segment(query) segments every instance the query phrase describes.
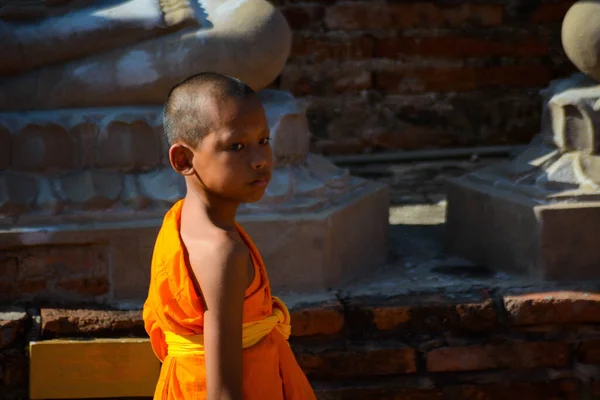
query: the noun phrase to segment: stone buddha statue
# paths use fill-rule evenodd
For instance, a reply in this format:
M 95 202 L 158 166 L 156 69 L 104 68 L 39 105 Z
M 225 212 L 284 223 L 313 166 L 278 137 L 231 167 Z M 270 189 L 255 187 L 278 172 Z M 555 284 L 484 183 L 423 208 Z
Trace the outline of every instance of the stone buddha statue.
M 386 261 L 389 199 L 387 189 L 380 184 L 353 177 L 321 156 L 309 153 L 309 134 L 305 103 L 282 91 L 266 89 L 282 71 L 291 47 L 291 32 L 282 14 L 265 0 L 0 0 L 0 221 L 0 250 L 38 245 L 67 247 L 93 243 L 107 251 L 112 281 L 107 295 L 91 299 L 106 302 L 139 301 L 147 295 L 148 267 L 157 230 L 167 209 L 186 194 L 184 180 L 169 166 L 162 122 L 163 104 L 170 89 L 181 80 L 207 70 L 241 78 L 255 90 L 262 101 L 270 127 L 275 165 L 271 181 L 261 201 L 240 207 L 238 221 L 251 234 L 269 268 L 273 290 L 323 290 L 346 281 Z M 50 290 L 44 295 L 70 301 L 73 294 Z
M 204 0 L 199 3 L 183 0 L 44 0 L 29 2 L 14 0 L 3 0 L 0 4 L 0 52 L 3 58 L 0 69 L 0 110 L 30 110 L 162 104 L 171 87 L 188 76 L 206 70 L 216 71 L 242 79 L 258 92 L 272 82 L 282 70 L 288 56 L 291 42 L 291 32 L 283 16 L 267 0 Z
M 284 16 L 266 0 L 203 0 L 198 3 L 185 0 L 46 0 L 36 1 L 0 0 L 0 53 L 4 56 L 0 68 L 0 215 L 18 215 L 21 222 L 42 223 L 96 219 L 94 212 L 103 211 L 102 220 L 157 216 L 183 194 L 184 183 L 171 169 L 166 159 L 167 150 L 162 131 L 162 105 L 171 87 L 188 76 L 203 71 L 213 71 L 237 77 L 245 81 L 261 96 L 269 121 L 276 164 L 272 180 L 261 202 L 241 207 L 240 213 L 274 212 L 292 213 L 320 209 L 365 183 L 309 151 L 309 133 L 304 104 L 287 93 L 263 89 L 274 81 L 283 69 L 291 48 L 291 33 Z
M 562 28 L 562 42 L 566 55 L 581 72 L 552 82 L 541 93 L 543 102 L 541 130 L 526 149 L 514 159 L 486 167 L 449 182 L 446 227 L 447 249 L 481 265 L 486 265 L 498 270 L 522 274 L 535 279 L 558 281 L 586 281 L 600 278 L 597 262 L 600 253 L 595 234 L 600 212 L 600 110 L 600 0 L 585 0 L 574 3 L 564 17 Z
M 598 22 L 600 18 L 600 1 L 585 0 L 575 3 L 566 14 L 562 26 L 562 43 L 566 54 L 572 62 L 581 72 L 570 77 L 554 81 L 542 91 L 543 105 L 541 134 L 536 137 L 528 148 L 513 161 L 509 163 L 480 171 L 474 175 L 488 181 L 495 181 L 497 186 L 510 188 L 543 201 L 584 201 L 600 199 L 600 33 Z

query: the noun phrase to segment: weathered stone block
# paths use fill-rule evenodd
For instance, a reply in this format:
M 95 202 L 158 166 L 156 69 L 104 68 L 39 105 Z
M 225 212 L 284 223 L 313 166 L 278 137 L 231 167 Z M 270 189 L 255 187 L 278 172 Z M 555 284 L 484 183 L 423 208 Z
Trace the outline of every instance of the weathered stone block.
M 267 215 L 255 216 L 251 214 L 239 216 L 238 220 L 255 241 L 265 261 L 272 286 L 277 290 L 323 290 L 337 286 L 354 278 L 385 262 L 387 251 L 387 233 L 389 200 L 387 189 L 382 184 L 370 183 L 366 187 L 345 198 L 334 205 L 319 211 L 285 215 Z
M 496 269 L 522 273 L 539 279 L 562 280 L 580 280 L 600 278 L 600 270 L 598 266 L 600 251 L 595 239 L 596 223 L 600 217 L 600 202 L 554 203 L 542 203 L 531 197 L 493 186 L 492 183 L 470 180 L 466 178 L 460 178 L 450 181 L 448 188 L 447 230 L 447 245 L 449 250 L 477 262 Z
M 387 187 L 377 183 L 369 183 L 353 193 L 337 200 L 333 205 L 314 212 L 284 214 L 250 213 L 239 217 L 238 221 L 249 232 L 263 256 L 274 292 L 291 291 L 317 291 L 340 285 L 359 276 L 384 263 L 387 255 L 388 211 L 389 201 Z M 38 244 L 53 246 L 101 243 L 100 249 L 110 248 L 110 259 L 101 259 L 110 264 L 110 287 L 105 295 L 105 281 L 98 281 L 103 275 L 90 270 L 84 274 L 65 276 L 62 288 L 69 289 L 73 299 L 91 299 L 100 294 L 105 301 L 121 302 L 125 301 L 142 302 L 147 294 L 153 248 L 162 218 L 154 218 L 135 222 L 93 223 L 88 225 L 68 226 L 48 232 L 22 232 L 0 231 L 0 242 L 5 246 L 22 246 L 23 241 L 32 246 Z M 47 279 L 43 277 L 32 277 L 21 282 L 28 290 L 37 292 Z M 58 296 L 64 299 L 67 293 L 46 291 L 46 296 Z

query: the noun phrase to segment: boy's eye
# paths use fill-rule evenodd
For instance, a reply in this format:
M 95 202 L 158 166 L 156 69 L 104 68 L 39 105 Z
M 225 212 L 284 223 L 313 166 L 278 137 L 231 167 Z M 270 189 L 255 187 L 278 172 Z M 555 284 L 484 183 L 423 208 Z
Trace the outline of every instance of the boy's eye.
M 268 145 L 271 140 L 270 136 L 265 138 L 261 139 L 260 144 L 266 145 L 267 143 Z
M 244 146 L 241 144 L 237 143 L 232 145 L 231 144 L 230 149 L 234 151 L 238 151 L 242 149 L 243 149 Z

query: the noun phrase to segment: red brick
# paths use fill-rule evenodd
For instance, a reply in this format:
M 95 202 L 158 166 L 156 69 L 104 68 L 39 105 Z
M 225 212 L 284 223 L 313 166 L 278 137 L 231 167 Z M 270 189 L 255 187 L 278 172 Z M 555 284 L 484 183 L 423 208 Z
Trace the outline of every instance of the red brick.
M 57 286 L 63 290 L 81 295 L 97 296 L 105 294 L 109 291 L 109 283 L 107 277 L 85 277 L 83 278 L 75 278 L 59 282 Z
M 53 276 L 55 272 L 52 265 L 47 264 L 48 255 L 44 250 L 38 251 L 42 249 L 32 249 L 32 251 L 28 253 L 25 249 L 20 255 L 18 274 L 18 280 L 26 280 L 44 278 Z
M 0 170 L 4 170 L 9 166 L 11 157 L 10 156 L 11 149 L 12 145 L 12 134 L 10 130 L 3 125 L 0 125 Z
M 368 89 L 372 87 L 372 73 L 364 69 L 357 68 L 338 75 L 336 79 L 333 81 L 332 88 L 335 93 L 342 93 L 352 91 L 356 91 Z
M 374 301 L 369 300 L 364 302 L 349 300 L 347 325 L 354 330 L 361 331 L 365 329 L 367 322 L 362 315 L 371 315 L 374 329 L 381 331 L 418 332 L 477 331 L 488 330 L 496 326 L 497 318 L 493 303 L 490 299 L 482 299 L 472 295 L 462 299 L 449 299 L 443 296 L 435 295 L 431 296 L 408 296 L 394 299 L 393 304 L 387 304 L 384 300 L 381 305 Z
M 11 281 L 0 280 L 0 301 L 4 301 L 13 299 L 15 297 L 16 293 L 15 289 Z
M 400 348 L 353 348 L 342 351 L 337 350 L 316 352 L 296 352 L 296 357 L 304 372 L 314 377 L 339 377 L 411 374 L 416 372 L 415 349 L 402 347 Z
M 108 268 L 107 263 L 106 248 L 103 246 L 78 246 L 64 246 L 25 248 L 12 252 L 10 256 L 18 259 L 18 273 L 19 279 L 26 280 L 46 277 L 48 278 L 63 277 L 76 274 L 95 275 L 107 274 Z
M 530 57 L 547 55 L 551 51 L 546 39 L 535 37 L 528 37 L 515 41 L 503 41 L 464 37 L 449 37 L 402 37 L 382 39 L 377 41 L 375 49 L 375 57 L 386 58 L 395 58 L 406 56 L 446 57 L 451 58 L 505 56 L 523 56 Z
M 399 306 L 397 307 L 375 307 L 371 309 L 373 314 L 373 322 L 378 330 L 392 330 L 407 322 L 411 319 L 410 312 L 411 314 L 411 307 L 405 306 Z
M 523 399 L 532 400 L 574 400 L 578 399 L 578 386 L 577 382 L 569 380 L 561 380 L 563 381 L 522 383 L 510 382 L 506 382 L 475 385 L 464 385 L 457 388 L 448 387 L 444 390 L 452 399 L 469 400 L 501 400 L 512 399 L 519 400 Z
M 509 87 L 532 88 L 541 87 L 547 84 L 552 78 L 552 72 L 548 67 L 537 65 L 518 65 L 514 66 L 506 66 L 482 68 L 474 68 L 470 67 L 462 68 L 441 67 L 437 68 L 416 68 L 393 71 L 383 71 L 375 74 L 375 87 L 389 93 L 436 92 L 461 92 L 494 87 Z
M 300 5 L 296 6 L 289 6 L 280 9 L 292 29 L 299 30 L 313 28 L 321 24 L 324 12 L 324 7 L 317 5 Z
M 296 311 L 291 311 L 292 331 L 293 336 L 328 335 L 332 335 L 340 333 L 344 325 L 344 317 L 343 310 L 340 303 L 334 304 L 327 304 L 323 306 L 300 309 Z
M 352 37 L 312 36 L 294 35 L 292 45 L 290 62 L 296 58 L 307 59 L 313 62 L 317 62 L 334 59 L 336 60 L 359 59 L 370 59 L 373 55 L 374 42 L 372 38 L 366 37 Z
M 502 5 L 486 4 L 462 4 L 454 6 L 441 6 L 431 2 L 416 2 L 395 4 L 359 2 L 351 2 L 328 7 L 325 13 L 325 23 L 329 29 L 351 30 L 370 29 L 442 28 L 451 27 L 462 27 L 466 24 L 472 24 L 478 26 L 500 26 L 503 21 L 503 9 Z
M 335 399 L 346 400 L 441 400 L 445 399 L 442 391 L 438 389 L 424 388 L 409 388 L 398 385 L 394 387 L 382 387 L 374 383 L 371 387 L 365 386 L 358 387 L 354 386 L 337 388 L 315 389 L 315 393 L 319 399 L 324 399 L 331 400 Z
M 353 154 L 361 152 L 365 146 L 364 142 L 357 138 L 341 138 L 336 140 L 322 139 L 318 140 L 314 145 L 312 151 L 320 154 L 329 155 L 336 155 Z
M 27 294 L 35 294 L 43 292 L 47 289 L 47 281 L 44 279 L 32 279 L 30 280 L 19 281 L 17 284 L 17 288 L 19 292 Z
M 449 140 L 445 131 L 437 127 L 421 126 L 405 124 L 395 130 L 385 129 L 380 129 L 375 131 L 370 137 L 369 144 L 379 150 L 383 149 L 388 150 L 400 149 L 405 150 L 410 150 L 423 148 L 431 146 L 432 143 L 443 144 Z
M 8 257 L 0 256 L 0 278 L 8 280 L 12 280 L 16 279 L 17 275 L 17 259 L 14 257 Z
M 42 309 L 40 313 L 42 334 L 45 339 L 52 338 L 80 336 L 104 337 L 125 336 L 146 336 L 143 325 L 142 314 L 140 310 L 127 311 L 107 310 L 75 309 Z
M 323 63 L 324 64 L 303 66 L 293 65 L 287 65 L 282 74 L 281 83 L 281 89 L 289 91 L 298 96 L 324 94 L 331 94 L 368 89 L 372 87 L 372 73 L 366 70 L 364 65 L 348 63 L 339 64 Z
M 434 372 L 469 371 L 485 370 L 502 368 L 519 369 L 542 367 L 565 367 L 569 361 L 569 348 L 567 344 L 558 342 L 522 342 L 494 345 L 482 345 L 447 347 L 437 348 L 427 353 L 427 366 L 429 371 Z
M 595 340 L 591 340 L 581 343 L 578 352 L 578 358 L 582 363 L 591 364 L 600 364 L 600 338 Z
M 24 354 L 16 349 L 6 349 L 0 352 L 0 387 L 4 386 L 5 387 L 21 387 L 27 385 L 28 375 L 28 361 Z M 4 388 L 0 389 L 1 390 L 5 390 Z
M 534 325 L 580 323 L 596 323 L 600 322 L 600 294 L 587 293 L 581 292 L 562 291 L 560 292 L 549 292 L 509 296 L 504 296 L 504 304 L 511 322 L 515 325 Z
M 561 22 L 569 9 L 577 0 L 568 0 L 552 3 L 542 3 L 531 15 L 529 20 L 533 23 L 544 23 Z

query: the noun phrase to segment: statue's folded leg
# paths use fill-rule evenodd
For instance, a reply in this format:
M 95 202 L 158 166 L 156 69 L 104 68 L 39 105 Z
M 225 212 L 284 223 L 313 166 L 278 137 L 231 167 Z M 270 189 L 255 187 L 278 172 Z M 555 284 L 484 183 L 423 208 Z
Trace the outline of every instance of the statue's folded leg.
M 291 32 L 284 17 L 265 0 L 236 1 L 237 7 L 231 7 L 229 3 L 216 0 L 208 0 L 203 3 L 212 27 L 208 29 L 184 30 L 65 64 L 49 66 L 0 80 L 0 110 L 21 110 L 156 104 L 162 104 L 172 86 L 191 75 L 204 71 L 215 71 L 237 77 L 245 81 L 256 90 L 260 90 L 275 80 L 283 68 L 289 52 Z

